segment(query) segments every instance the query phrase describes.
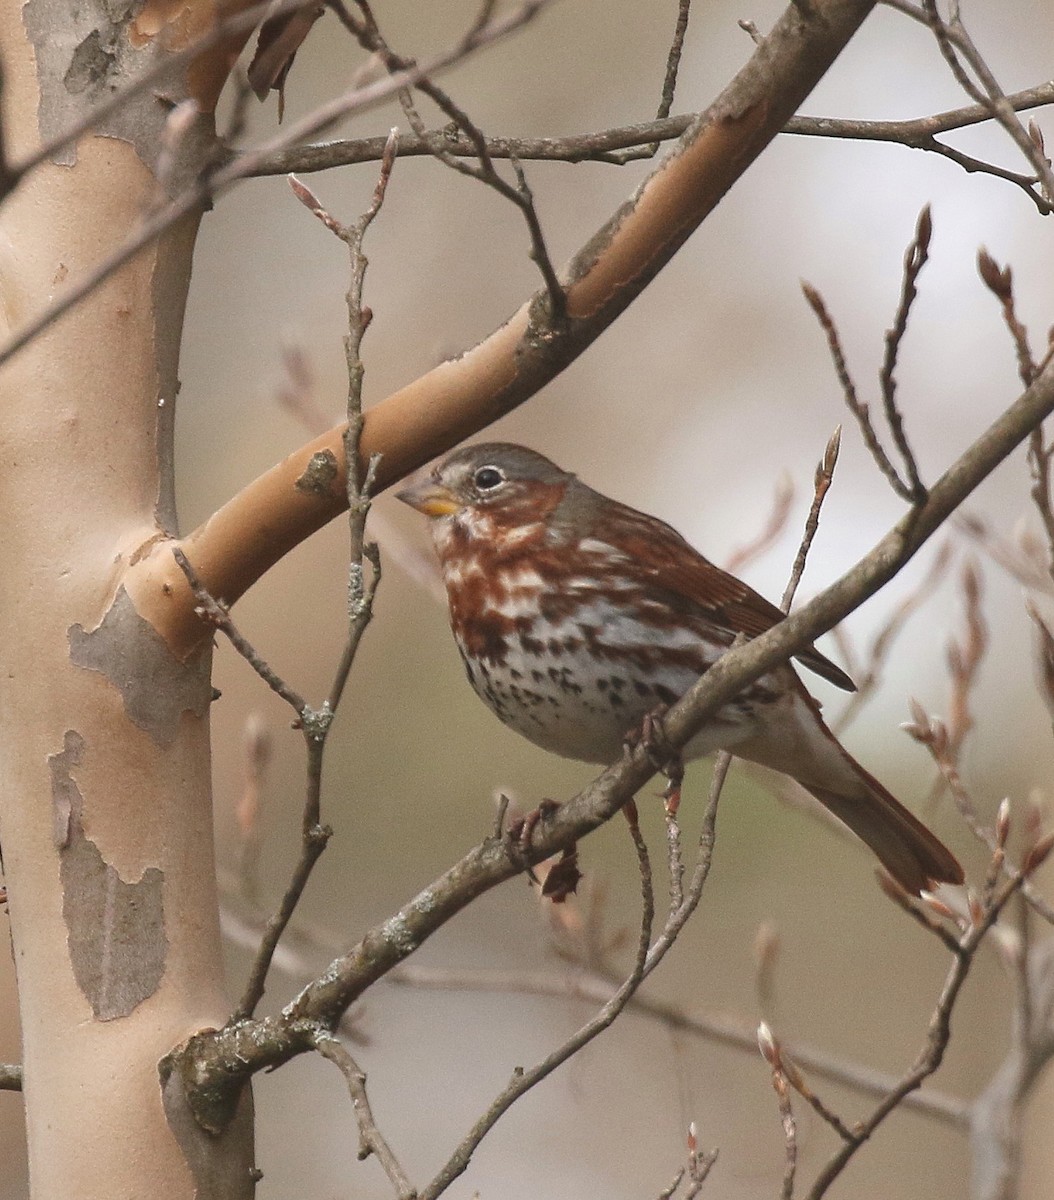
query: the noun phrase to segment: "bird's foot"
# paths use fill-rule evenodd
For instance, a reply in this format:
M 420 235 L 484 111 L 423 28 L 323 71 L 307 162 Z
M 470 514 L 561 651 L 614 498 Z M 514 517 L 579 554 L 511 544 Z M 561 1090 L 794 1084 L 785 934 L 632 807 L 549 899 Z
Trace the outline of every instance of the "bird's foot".
M 512 821 L 508 828 L 508 835 L 516 844 L 521 851 L 525 852 L 529 849 L 534 829 L 541 822 L 557 811 L 560 806 L 559 802 L 546 798 L 541 800 L 537 807 L 525 815 Z
M 542 879 L 525 859 L 529 851 L 534 830 L 539 823 L 552 815 L 561 805 L 553 799 L 543 799 L 535 809 L 512 822 L 508 827 L 507 835 L 516 851 L 525 861 L 525 870 L 532 882 L 539 886 L 543 895 L 555 903 L 562 903 L 575 891 L 582 876 L 578 868 L 577 844 L 573 844 L 563 850 L 558 860 L 545 870 Z
M 679 806 L 684 772 L 683 759 L 679 750 L 670 745 L 664 726 L 664 719 L 669 706 L 659 705 L 644 716 L 640 729 L 628 734 L 625 741 L 626 750 L 630 752 L 639 745 L 643 746 L 654 768 L 667 777 L 667 785 L 662 795 L 667 812 L 671 815 L 675 815 Z

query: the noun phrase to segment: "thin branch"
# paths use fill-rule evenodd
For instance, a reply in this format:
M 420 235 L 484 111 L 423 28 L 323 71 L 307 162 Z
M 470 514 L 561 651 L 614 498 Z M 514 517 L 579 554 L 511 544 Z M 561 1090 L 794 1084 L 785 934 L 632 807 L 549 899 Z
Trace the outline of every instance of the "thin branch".
M 678 12 L 671 44 L 668 53 L 661 94 L 656 116 L 656 122 L 663 122 L 671 114 L 685 37 L 690 14 L 691 0 L 678 0 Z M 599 155 L 597 160 L 615 165 L 623 165 L 631 161 L 656 155 L 662 139 L 655 139 L 646 146 L 628 149 L 621 153 Z
M 539 1063 L 528 1069 L 517 1068 L 511 1080 L 458 1145 L 444 1166 L 420 1193 L 420 1200 L 433 1200 L 444 1192 L 466 1169 L 473 1153 L 483 1138 L 515 1101 L 611 1025 L 635 993 L 646 973 L 655 907 L 650 861 L 646 846 L 638 828 L 631 822 L 630 827 L 636 852 L 641 885 L 642 909 L 637 950 L 632 970 L 624 982 L 598 1012 L 571 1037 Z
M 362 303 L 367 260 L 362 248 L 365 235 L 382 206 L 397 152 L 397 135 L 393 129 L 370 205 L 353 225 L 346 225 L 335 219 L 300 181 L 290 179 L 295 195 L 349 248 L 350 280 L 347 295 L 349 330 L 345 340 L 348 375 L 348 420 L 345 434 L 350 541 L 348 636 L 327 699 L 319 710 L 301 709 L 300 720 L 307 751 L 306 791 L 302 818 L 300 855 L 277 910 L 268 921 L 234 1020 L 250 1018 L 263 995 L 274 952 L 302 896 L 314 868 L 332 836 L 332 829 L 320 822 L 323 761 L 328 735 L 363 635 L 371 619 L 374 600 L 381 576 L 378 548 L 364 545 L 364 530 L 377 463 L 371 460 L 360 481 L 358 445 L 362 427 L 361 392 L 364 370 L 360 355 L 362 341 L 372 316 Z M 364 559 L 372 564 L 368 578 L 364 571 Z
M 318 1052 L 338 1067 L 346 1081 L 359 1131 L 358 1157 L 360 1161 L 374 1154 L 393 1186 L 398 1200 L 415 1200 L 416 1191 L 376 1124 L 366 1091 L 366 1076 L 345 1046 L 331 1033 L 324 1029 L 315 1027 L 311 1032 L 313 1043 Z
M 433 156 L 448 167 L 490 187 L 520 210 L 528 229 L 531 243 L 529 256 L 539 268 L 548 294 L 554 323 L 562 324 L 566 318 L 566 301 L 546 244 L 532 194 L 521 166 L 514 156 L 511 161 L 518 184 L 514 188 L 497 173 L 489 154 L 484 135 L 468 115 L 448 94 L 425 75 L 421 75 L 412 85 L 431 99 L 473 146 L 478 165 L 463 162 L 446 150 L 446 132 L 431 140 L 412 101 L 410 87 L 399 90 L 400 101 L 415 134 L 427 143 Z M 328 4 L 365 49 L 378 55 L 389 74 L 403 73 L 415 65 L 413 60 L 395 53 L 382 35 L 367 0 L 355 0 L 364 15 L 364 20 L 355 19 L 342 0 L 328 0 Z M 479 35 L 481 13 L 465 40 Z
M 828 440 L 823 457 L 817 467 L 814 478 L 814 493 L 804 531 L 780 606 L 783 612 L 789 612 L 805 568 L 808 555 L 818 528 L 821 509 L 832 482 L 840 448 L 841 428 L 839 424 Z
M 439 54 L 422 67 L 348 91 L 317 108 L 305 118 L 253 149 L 245 151 L 227 165 L 216 170 L 148 218 L 121 245 L 62 292 L 57 298 L 10 335 L 0 347 L 0 366 L 86 296 L 135 255 L 188 214 L 197 211 L 236 182 L 251 175 L 270 156 L 334 125 L 349 114 L 373 107 L 426 74 L 434 74 L 463 60 L 468 54 L 503 37 L 530 21 L 551 0 L 523 0 L 521 5 L 491 22 L 466 49 L 462 44 Z
M 279 940 L 298 902 L 315 863 L 325 848 L 332 831 L 318 824 L 318 799 L 322 764 L 311 756 L 311 749 L 322 744 L 315 732 L 328 725 L 327 712 L 318 713 L 268 665 L 236 627 L 226 606 L 217 601 L 204 587 L 182 549 L 175 547 L 173 554 L 193 593 L 202 617 L 225 635 L 235 649 L 269 687 L 295 710 L 298 723 L 308 739 L 310 764 L 303 830 L 303 845 L 301 857 L 277 911 L 268 922 L 252 967 L 245 993 L 237 1011 L 239 1017 L 250 1016 L 263 993 L 267 972 Z
M 895 373 L 900 346 L 905 335 L 912 306 L 917 296 L 917 280 L 927 260 L 932 232 L 932 217 L 930 207 L 926 204 L 919 214 L 914 236 L 905 253 L 903 264 L 901 293 L 893 324 L 885 336 L 885 354 L 879 376 L 885 414 L 895 443 L 905 466 L 912 500 L 917 504 L 925 495 L 925 488 L 920 478 L 916 460 L 905 433 L 902 416 L 895 399 L 896 386 Z
M 707 1152 L 699 1152 L 695 1125 L 693 1121 L 688 1127 L 688 1164 L 679 1170 L 671 1183 L 658 1195 L 658 1200 L 673 1200 L 683 1182 L 688 1184 L 679 1200 L 693 1200 L 699 1193 L 718 1157 L 718 1149 Z
M 1022 872 L 1016 872 L 985 905 L 977 905 L 972 922 L 957 943 L 954 957 L 930 1020 L 925 1044 L 912 1067 L 896 1087 L 875 1108 L 870 1115 L 850 1129 L 851 1136 L 832 1157 L 820 1173 L 808 1195 L 808 1200 L 820 1200 L 860 1147 L 869 1139 L 890 1113 L 900 1106 L 904 1099 L 939 1068 L 950 1038 L 952 1013 L 979 946 L 1001 913 L 1042 859 L 1039 852 L 1026 859 Z M 1041 855 L 1049 853 L 1052 843 L 1048 841 Z
M 579 1000 L 588 1003 L 603 1003 L 611 997 L 614 985 L 606 975 L 593 971 L 551 975 L 534 972 L 453 970 L 420 966 L 411 962 L 391 971 L 387 979 L 396 985 L 443 990 L 474 990 Z M 756 1028 L 745 1021 L 723 1015 L 688 1013 L 675 1004 L 639 991 L 629 1004 L 632 1012 L 660 1023 L 664 1028 L 753 1054 L 757 1052 Z M 810 1073 L 865 1096 L 876 1098 L 886 1095 L 899 1081 L 896 1076 L 838 1057 L 822 1049 L 800 1042 L 782 1042 L 784 1051 Z M 929 1088 L 906 1096 L 904 1106 L 964 1132 L 970 1125 L 970 1104 L 961 1098 Z
M 758 1028 L 757 1037 L 758 1046 L 771 1069 L 771 1082 L 777 1098 L 777 1103 L 784 1135 L 784 1169 L 781 1191 L 781 1200 L 793 1200 L 798 1155 L 797 1138 L 797 1129 L 791 1103 L 789 1081 L 782 1062 L 779 1047 L 766 1024 L 762 1023 Z
M 904 499 L 911 499 L 911 489 L 901 478 L 896 468 L 883 447 L 871 420 L 869 406 L 860 400 L 850 372 L 837 328 L 820 292 L 811 285 L 803 281 L 801 285 L 802 292 L 817 318 L 827 338 L 829 350 L 838 380 L 842 388 L 845 402 L 857 422 L 866 446 L 875 462 L 896 493 Z
M 870 417 L 869 406 L 860 401 L 850 373 L 837 329 L 820 293 L 808 283 L 802 283 L 802 290 L 826 334 L 831 355 L 847 406 L 856 418 L 866 445 L 876 463 L 898 496 L 916 506 L 924 502 L 926 490 L 920 478 L 915 457 L 905 433 L 902 415 L 895 401 L 895 369 L 900 345 L 906 330 L 911 308 L 917 293 L 916 284 L 918 276 L 927 259 L 932 227 L 930 212 L 927 206 L 919 215 L 914 236 L 904 257 L 901 294 L 893 325 L 885 337 L 886 352 L 880 374 L 880 385 L 884 411 L 894 443 L 903 461 L 907 477 L 903 478 L 882 445 Z
M 225 635 L 237 652 L 266 684 L 273 691 L 294 709 L 301 720 L 309 709 L 305 699 L 282 679 L 258 653 L 249 641 L 241 634 L 230 615 L 229 609 L 207 591 L 182 549 L 177 546 L 172 549 L 173 556 L 184 575 L 196 601 L 199 616 Z
M 678 74 L 690 14 L 691 0 L 678 0 L 678 14 L 672 41 L 668 54 L 660 101 L 657 112 L 657 120 L 663 120 L 669 115 L 672 109 Z
M 957 810 L 974 836 L 994 854 L 999 849 L 997 831 L 988 827 L 981 819 L 971 796 L 962 781 L 956 764 L 948 752 L 948 736 L 946 727 L 939 719 L 929 716 L 917 701 L 912 701 L 913 720 L 901 726 L 912 737 L 927 748 L 941 772 Z M 1054 907 L 1042 895 L 1030 880 L 1025 880 L 1022 886 L 1022 893 L 1036 912 L 1050 924 L 1054 924 Z
M 960 85 L 975 102 L 988 107 L 992 117 L 1003 127 L 1034 170 L 1036 179 L 1048 204 L 1054 202 L 1054 173 L 1040 143 L 1033 139 L 1015 115 L 1015 110 L 974 43 L 960 17 L 958 4 L 954 4 L 952 21 L 945 23 L 940 17 L 935 0 L 923 0 L 923 8 L 942 54 Z M 956 50 L 961 54 L 980 81 L 980 86 L 976 85 L 960 62 Z
M 1013 289 L 1012 271 L 1009 266 L 1001 268 L 987 251 L 983 249 L 978 254 L 978 269 L 984 283 L 1000 302 L 1004 320 L 1013 343 L 1017 360 L 1019 376 L 1026 387 L 1035 377 L 1038 367 L 1032 353 L 1026 328 L 1017 315 Z M 1054 579 L 1054 497 L 1052 491 L 1051 471 L 1054 447 L 1046 444 L 1043 428 L 1039 426 L 1031 433 L 1028 449 L 1028 462 L 1032 479 L 1031 498 L 1042 523 L 1047 542 L 1047 571 Z
M 976 125 L 992 119 L 989 106 L 976 104 L 924 117 L 897 121 L 871 121 L 794 115 L 781 130 L 790 135 L 890 143 L 944 154 L 970 171 L 987 170 L 1028 188 L 1035 179 L 1010 173 L 964 155 L 937 141 L 934 135 Z M 658 120 L 558 138 L 486 137 L 485 148 L 491 158 L 547 161 L 621 163 L 616 152 L 638 148 L 642 157 L 650 144 L 679 139 L 697 118 L 698 114 L 682 114 Z M 382 136 L 294 146 L 277 152 L 258 165 L 253 174 L 264 176 L 295 172 L 301 174 L 380 160 L 386 139 Z M 433 144 L 442 138 L 444 151 L 455 157 L 476 157 L 480 149 L 465 135 L 450 136 L 440 129 L 427 131 L 424 137 L 403 136 L 399 149 L 402 157 L 431 156 Z M 1007 98 L 1016 111 L 1026 111 L 1054 103 L 1054 80 L 1016 93 Z
M 195 1035 L 164 1059 L 163 1072 L 179 1070 L 197 1119 L 207 1128 L 222 1129 L 230 1117 L 242 1084 L 253 1072 L 277 1065 L 310 1048 L 295 1031 L 296 1021 L 318 1021 L 329 1027 L 370 985 L 412 954 L 427 938 L 476 897 L 522 870 L 523 853 L 513 854 L 503 840 L 487 840 L 341 957 L 279 1014 Z M 672 748 L 686 744 L 717 708 L 731 700 L 753 681 L 818 638 L 897 573 L 958 506 L 1054 407 L 1054 365 L 1047 365 L 1033 384 L 933 485 L 924 504 L 910 513 L 844 576 L 769 631 L 721 657 L 664 717 L 664 731 Z M 656 771 L 645 746 L 637 746 L 535 830 L 527 857 L 538 862 L 580 839 L 619 809 Z M 704 836 L 712 839 L 712 827 L 704 826 Z

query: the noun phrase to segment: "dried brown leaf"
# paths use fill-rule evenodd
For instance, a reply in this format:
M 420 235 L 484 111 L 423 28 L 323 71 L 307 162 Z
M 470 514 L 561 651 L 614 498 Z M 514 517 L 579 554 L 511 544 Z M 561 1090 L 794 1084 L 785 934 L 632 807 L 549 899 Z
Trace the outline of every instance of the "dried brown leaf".
M 283 91 L 286 78 L 299 48 L 315 23 L 326 9 L 322 2 L 295 11 L 278 15 L 267 20 L 261 26 L 253 59 L 248 70 L 248 79 L 258 99 L 264 101 L 270 90 Z

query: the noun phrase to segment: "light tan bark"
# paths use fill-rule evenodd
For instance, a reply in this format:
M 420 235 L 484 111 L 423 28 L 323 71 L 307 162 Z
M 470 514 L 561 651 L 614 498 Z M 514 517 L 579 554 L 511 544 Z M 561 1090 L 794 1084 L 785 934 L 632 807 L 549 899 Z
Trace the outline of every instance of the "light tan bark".
M 177 1096 L 167 1117 L 156 1063 L 173 1044 L 227 1016 L 214 890 L 208 721 L 209 688 L 207 650 L 187 666 L 176 662 L 118 592 L 116 582 L 138 547 L 172 519 L 166 441 L 176 389 L 176 358 L 196 226 L 195 216 L 139 256 L 0 371 L 0 526 L 3 530 L 0 671 L 0 825 L 22 1016 L 31 1181 L 34 1197 L 176 1196 L 249 1194 L 251 1137 L 244 1123 L 227 1136 L 241 1148 L 220 1147 L 180 1118 Z M 130 139 L 88 136 L 77 145 L 75 165 L 47 165 L 31 175 L 0 211 L 0 297 L 3 322 L 10 331 L 119 243 L 155 196 L 154 177 Z M 16 155 L 37 144 L 44 121 L 38 88 L 38 54 L 26 34 L 25 13 L 64 32 L 61 7 L 5 2 L 0 13 L 5 75 L 5 128 Z M 46 85 L 66 88 L 66 100 L 94 98 L 68 77 Z M 233 1176 L 212 1171 L 222 1158 L 235 1167 Z

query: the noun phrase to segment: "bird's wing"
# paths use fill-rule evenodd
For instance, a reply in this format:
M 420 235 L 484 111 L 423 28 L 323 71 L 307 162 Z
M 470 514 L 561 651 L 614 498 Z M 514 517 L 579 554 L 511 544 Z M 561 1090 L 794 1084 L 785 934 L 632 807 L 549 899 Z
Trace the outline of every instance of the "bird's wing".
M 706 559 L 669 525 L 616 502 L 609 501 L 615 508 L 604 513 L 604 524 L 613 523 L 611 528 L 596 531 L 598 536 L 604 536 L 632 558 L 651 585 L 666 592 L 674 600 L 689 604 L 717 626 L 728 628 L 735 636 L 741 632 L 750 638 L 760 635 L 784 619 L 784 613 L 745 583 Z M 855 691 L 855 684 L 844 671 L 811 645 L 794 656 L 806 667 L 843 690 Z

